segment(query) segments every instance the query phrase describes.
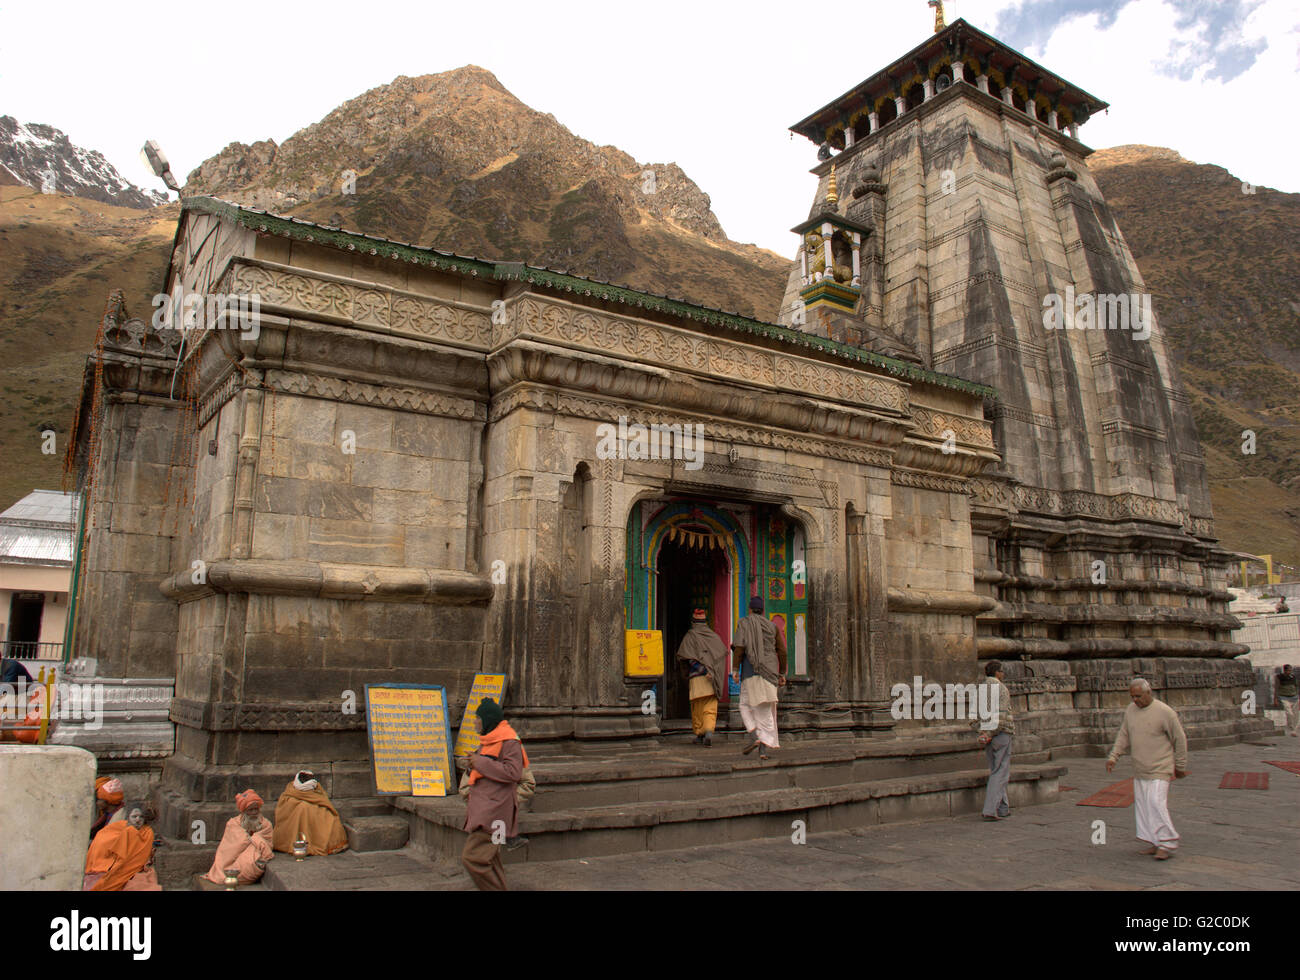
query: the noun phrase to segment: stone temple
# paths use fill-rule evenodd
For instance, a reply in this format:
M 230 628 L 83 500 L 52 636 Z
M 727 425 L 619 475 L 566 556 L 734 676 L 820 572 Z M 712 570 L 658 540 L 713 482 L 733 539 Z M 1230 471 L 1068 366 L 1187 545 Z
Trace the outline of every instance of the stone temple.
M 330 773 L 331 795 L 344 800 L 372 793 L 364 715 L 339 708 L 369 682 L 437 683 L 461 706 L 476 670 L 507 673 L 506 711 L 533 750 L 597 743 L 650 746 L 688 713 L 683 679 L 625 675 L 625 631 L 659 629 L 672 652 L 698 605 L 727 640 L 750 595 L 760 593 L 789 638 L 792 682 L 782 693 L 779 725 L 799 743 L 882 740 L 900 760 L 956 728 L 891 714 L 894 684 L 975 682 L 989 658 L 1005 660 L 1025 759 L 1044 761 L 1109 743 L 1136 671 L 1181 713 L 1195 745 L 1242 737 L 1267 726 L 1240 711 L 1251 670 L 1232 660 L 1225 555 L 1214 538 L 1206 472 L 1188 403 L 1135 262 L 1090 172 L 1078 127 L 1106 104 L 960 20 L 791 128 L 820 147 L 817 192 L 798 238 L 780 325 L 542 268 L 463 257 L 198 197 L 185 200 L 163 292 L 259 297 L 255 330 L 229 311 L 221 328 L 182 333 L 151 324 L 146 300 L 112 300 L 84 387 L 74 461 L 87 497 L 74 641 L 88 677 L 174 690 L 169 709 L 140 744 L 95 746 L 105 762 L 159 782 L 164 832 L 179 833 L 193 814 L 218 816 L 246 784 L 272 799 L 297 767 Z M 1053 323 L 1050 296 L 1070 304 Z

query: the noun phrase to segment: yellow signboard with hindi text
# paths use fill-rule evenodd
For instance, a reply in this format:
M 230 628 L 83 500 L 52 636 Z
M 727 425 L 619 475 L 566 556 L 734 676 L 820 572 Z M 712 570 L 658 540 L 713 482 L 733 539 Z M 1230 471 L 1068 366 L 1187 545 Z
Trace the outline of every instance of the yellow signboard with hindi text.
M 625 675 L 631 677 L 650 677 L 661 676 L 664 672 L 664 652 L 662 630 L 625 630 Z
M 370 743 L 375 792 L 379 795 L 412 795 L 412 770 L 436 770 L 441 774 L 444 786 L 453 785 L 450 730 L 445 688 L 431 685 L 365 685 L 367 731 Z

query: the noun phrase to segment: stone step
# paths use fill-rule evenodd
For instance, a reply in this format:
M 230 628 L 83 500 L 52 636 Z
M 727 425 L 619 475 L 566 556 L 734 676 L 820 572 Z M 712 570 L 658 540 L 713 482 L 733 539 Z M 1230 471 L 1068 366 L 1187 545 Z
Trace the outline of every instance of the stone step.
M 398 850 L 406 845 L 409 835 L 409 822 L 405 815 L 394 815 L 388 809 L 386 815 L 351 818 L 344 823 L 350 849 L 359 852 Z
M 392 816 L 393 809 L 388 797 L 372 797 L 363 799 L 349 799 L 332 801 L 345 823 L 352 818 L 359 818 L 383 816 Z
M 768 837 L 790 836 L 798 819 L 808 834 L 876 824 L 970 813 L 981 809 L 988 771 L 980 769 L 814 787 L 801 786 L 731 793 L 728 780 L 715 780 L 713 796 L 694 799 L 576 807 L 568 810 L 520 813 L 519 832 L 530 840 L 526 846 L 502 854 L 506 862 L 565 860 L 653 850 L 666 850 Z M 397 797 L 394 804 L 409 815 L 411 845 L 436 862 L 455 862 L 463 848 L 465 804 L 459 797 L 437 798 Z M 1008 795 L 1013 807 L 1053 801 L 1058 797 L 1059 777 L 1067 770 L 1059 765 L 1013 766 Z
M 449 884 L 460 884 L 466 877 L 458 861 L 439 865 L 429 860 L 427 856 L 409 846 L 399 850 L 360 852 L 351 850 L 332 855 L 307 858 L 302 861 L 271 862 L 261 884 L 271 891 L 400 891 L 445 890 Z
M 814 788 L 981 768 L 986 764 L 984 754 L 969 729 L 920 739 L 907 737 L 853 739 L 791 740 L 767 762 L 740 753 L 750 742 L 747 736 L 716 736 L 710 749 L 692 742 L 664 744 L 658 751 L 591 751 L 532 760 L 539 787 L 530 809 L 539 813 L 597 806 L 700 799 L 724 793 L 753 792 L 797 787 Z M 1031 744 L 1016 746 L 1015 761 L 1023 765 L 1048 761 L 1046 752 Z
M 206 838 L 219 840 L 227 821 L 238 813 L 233 800 L 197 801 L 184 798 L 163 785 L 156 790 L 155 801 L 160 815 L 156 830 L 168 838 L 187 839 L 195 832 L 194 821 L 202 821 Z M 390 815 L 393 809 L 387 797 L 368 796 L 331 800 L 343 820 L 366 817 Z M 276 798 L 266 800 L 262 810 L 263 815 L 274 823 Z
M 218 841 L 212 840 L 198 846 L 187 839 L 163 838 L 163 844 L 155 849 L 154 865 L 160 886 L 166 891 L 190 889 L 194 874 L 204 875 L 210 868 L 215 858 Z

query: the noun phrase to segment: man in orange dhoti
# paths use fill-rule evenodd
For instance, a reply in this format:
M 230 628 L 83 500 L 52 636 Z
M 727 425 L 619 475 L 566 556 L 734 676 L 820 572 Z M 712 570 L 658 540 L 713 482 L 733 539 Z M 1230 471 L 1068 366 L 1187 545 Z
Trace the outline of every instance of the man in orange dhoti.
M 711 746 L 717 718 L 718 704 L 727 673 L 727 649 L 720 637 L 708 626 L 706 609 L 694 609 L 692 626 L 677 650 L 676 657 L 687 665 L 689 672 L 689 695 L 691 706 L 693 732 L 697 743 Z
M 237 869 L 239 884 L 246 885 L 256 883 L 264 873 L 268 862 L 272 859 L 273 831 L 271 822 L 261 815 L 262 799 L 255 791 L 249 789 L 237 795 L 236 802 L 241 816 L 231 818 L 227 823 L 212 866 L 206 876 L 213 883 L 224 884 L 226 869 Z
M 88 851 L 83 884 L 83 891 L 161 891 L 152 863 L 154 840 L 153 830 L 145 826 L 145 810 L 142 804 L 132 804 L 126 808 L 127 816 L 123 822 L 110 823 L 97 834 Z
M 288 785 L 277 802 L 273 835 L 274 850 L 292 854 L 294 842 L 301 837 L 307 840 L 308 855 L 321 856 L 340 852 L 348 848 L 347 835 L 338 813 L 312 772 L 301 770 Z

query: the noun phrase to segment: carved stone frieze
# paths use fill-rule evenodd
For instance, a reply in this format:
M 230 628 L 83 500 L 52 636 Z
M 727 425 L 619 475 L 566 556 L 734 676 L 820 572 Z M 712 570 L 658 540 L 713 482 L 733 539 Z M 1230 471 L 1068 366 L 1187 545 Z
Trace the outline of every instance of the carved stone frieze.
M 1042 428 L 1054 429 L 1059 427 L 1058 422 L 1051 416 L 1037 413 L 1007 405 L 999 402 L 991 411 L 993 418 L 1007 418 L 1015 421 L 1024 422 Z
M 242 387 L 243 377 L 240 372 L 232 368 L 225 378 L 210 392 L 200 402 L 198 413 L 198 425 L 201 429 Z
M 988 506 L 1004 509 L 1014 507 L 1014 487 L 1005 481 L 978 477 L 974 477 L 967 481 L 967 485 L 972 495 L 978 502 Z
M 414 338 L 444 341 L 483 350 L 489 347 L 491 334 L 490 316 L 486 311 L 461 304 L 434 299 L 383 286 L 344 279 L 323 273 L 305 274 L 300 270 L 260 261 L 243 260 L 232 265 L 229 276 L 230 292 L 257 293 L 262 307 L 313 315 Z
M 486 420 L 486 407 L 480 403 L 445 394 L 398 386 L 380 386 L 358 381 L 326 376 L 278 371 L 267 371 L 264 386 L 276 391 L 357 404 L 369 405 L 424 414 L 479 421 Z
M 935 354 L 934 360 L 935 364 L 988 347 L 997 346 L 1022 359 L 1031 357 L 1043 359 L 1046 355 L 1046 348 L 1041 345 L 1019 338 L 1008 337 L 995 334 L 989 334 L 982 337 L 945 348 Z
M 1059 491 L 985 478 L 969 480 L 970 491 L 977 501 L 989 506 L 1061 517 L 1086 517 L 1107 520 L 1141 520 L 1184 526 L 1193 534 L 1211 537 L 1212 521 L 1207 518 L 1195 518 L 1178 508 L 1176 503 L 1132 493 L 1106 495 L 1083 491 Z
M 997 273 L 986 271 L 959 280 L 946 287 L 929 294 L 929 301 L 931 305 L 946 297 L 963 292 L 972 285 L 984 282 L 994 282 L 1023 293 L 1037 296 L 1039 291 L 1030 284 L 1009 278 Z
M 171 703 L 170 720 L 187 727 L 215 731 L 342 731 L 365 729 L 364 704 L 354 713 L 343 713 L 339 701 L 317 702 L 279 702 L 261 703 L 239 702 L 202 702 L 186 698 L 174 698 Z
M 768 447 L 797 452 L 812 456 L 834 458 L 871 466 L 890 467 L 893 454 L 887 449 L 860 447 L 783 432 L 759 426 L 750 426 L 718 422 L 711 418 L 689 415 L 670 415 L 659 412 L 652 421 L 666 425 L 703 424 L 703 437 L 715 443 L 735 443 Z M 622 415 L 633 421 L 650 421 L 643 417 L 639 418 L 637 407 L 592 397 L 588 398 L 562 394 L 555 397 L 555 411 L 561 414 L 613 423 Z M 512 408 L 524 403 L 534 407 L 549 406 L 549 402 L 512 392 Z M 493 412 L 498 410 L 494 401 Z
M 970 481 L 962 479 L 955 479 L 908 469 L 897 468 L 891 471 L 891 482 L 903 486 L 920 489 L 925 489 L 965 495 L 971 493 Z
M 498 348 L 516 338 L 531 338 L 581 347 L 660 366 L 708 374 L 770 388 L 844 401 L 901 414 L 906 412 L 908 385 L 886 378 L 726 340 L 704 336 L 650 322 L 600 314 L 578 306 L 529 295 L 510 307 L 506 323 L 494 325 L 494 343 Z
M 985 420 L 936 411 L 918 406 L 912 406 L 912 416 L 918 427 L 918 434 L 941 440 L 948 439 L 946 432 L 951 431 L 954 435 L 957 442 L 992 449 L 994 445 L 991 425 Z

